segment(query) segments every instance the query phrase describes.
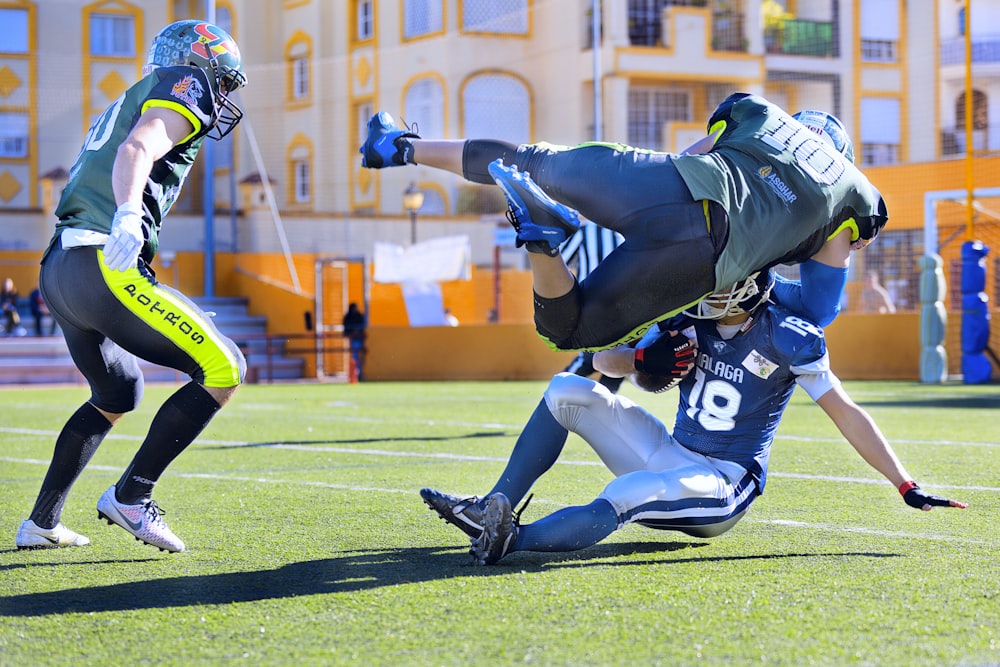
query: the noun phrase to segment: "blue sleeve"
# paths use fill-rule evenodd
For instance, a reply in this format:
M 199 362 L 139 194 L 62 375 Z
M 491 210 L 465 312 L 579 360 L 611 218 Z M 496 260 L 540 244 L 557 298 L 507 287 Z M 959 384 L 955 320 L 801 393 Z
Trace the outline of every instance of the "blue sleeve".
M 810 259 L 799 265 L 801 282 L 789 280 L 777 275 L 773 292 L 775 301 L 790 310 L 823 327 L 829 325 L 839 313 L 843 294 L 846 286 L 848 271 L 847 267 L 833 267 Z

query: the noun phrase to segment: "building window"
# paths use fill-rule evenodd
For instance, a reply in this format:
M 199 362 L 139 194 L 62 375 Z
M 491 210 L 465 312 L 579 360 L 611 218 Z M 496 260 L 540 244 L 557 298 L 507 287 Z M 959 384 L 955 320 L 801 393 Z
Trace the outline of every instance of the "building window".
M 897 58 L 896 52 L 897 46 L 897 41 L 887 40 L 863 39 L 861 42 L 861 57 L 863 61 L 870 62 L 885 62 L 889 63 L 896 62 Z
M 291 187 L 290 197 L 293 204 L 309 204 L 312 200 L 312 166 L 313 160 L 311 144 L 304 135 L 298 134 L 291 143 L 288 154 L 290 173 L 291 177 L 289 180 Z
M 90 49 L 91 55 L 112 57 L 131 58 L 136 55 L 135 44 L 135 26 L 133 17 L 107 14 L 91 14 L 90 19 Z
M 307 102 L 311 96 L 311 70 L 312 60 L 311 53 L 312 49 L 310 39 L 302 33 L 296 33 L 287 47 L 286 52 L 289 79 L 288 88 L 288 96 L 290 101 L 298 103 Z
M 422 136 L 439 137 L 444 137 L 443 106 L 443 89 L 441 84 L 438 80 L 431 78 L 425 78 L 416 81 L 407 88 L 405 95 L 402 120 L 409 124 L 417 124 L 419 132 Z
M 663 133 L 664 125 L 671 121 L 690 122 L 692 118 L 690 98 L 688 92 L 642 87 L 631 87 L 628 96 L 628 144 L 635 147 L 656 150 L 666 150 Z
M 861 60 L 868 62 L 897 62 L 898 43 L 900 38 L 900 21 L 898 0 L 867 0 L 863 3 L 859 3 L 861 15 Z
M 443 27 L 442 0 L 406 0 L 404 8 L 404 38 L 411 38 L 441 32 Z
M 464 135 L 475 137 L 491 137 L 516 143 L 525 143 L 530 141 L 530 96 L 527 88 L 521 81 L 512 76 L 501 74 L 488 74 L 476 76 L 463 87 L 462 98 L 464 113 L 463 121 Z
M 526 35 L 528 31 L 528 15 L 527 0 L 465 0 L 462 4 L 462 30 L 469 32 L 480 32 L 500 34 L 509 34 Z
M 29 118 L 27 113 L 0 113 L 0 158 L 24 158 L 28 156 L 29 134 Z
M 0 25 L 4 26 L 0 34 L 0 52 L 7 53 L 28 53 L 29 45 L 28 19 L 29 21 L 28 11 L 24 9 L 8 8 L 0 8 Z
M 293 162 L 294 186 L 294 198 L 296 203 L 308 203 L 311 199 L 311 167 L 308 161 L 303 160 Z
M 357 30 L 356 37 L 357 41 L 364 41 L 372 38 L 374 34 L 374 13 L 372 0 L 357 0 L 356 9 Z
M 309 97 L 309 61 L 307 57 L 301 57 L 292 59 L 292 98 L 299 100 Z
M 990 140 L 989 107 L 987 94 L 975 88 L 972 92 L 972 133 L 973 151 L 996 151 L 998 143 L 996 131 L 992 141 Z M 966 152 L 967 141 L 966 128 L 966 96 L 964 91 L 956 98 L 955 107 L 955 113 L 956 123 L 954 131 L 954 139 L 956 148 L 954 152 L 962 154 Z
M 900 127 L 900 103 L 898 99 L 886 98 L 863 98 L 860 106 L 861 118 L 862 166 L 874 166 L 899 163 L 901 138 Z

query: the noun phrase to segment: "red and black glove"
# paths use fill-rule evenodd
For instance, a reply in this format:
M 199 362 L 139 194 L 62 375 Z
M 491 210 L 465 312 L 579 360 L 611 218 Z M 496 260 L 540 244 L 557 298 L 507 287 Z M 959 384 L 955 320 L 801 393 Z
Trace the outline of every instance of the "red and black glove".
M 929 510 L 935 506 L 966 508 L 968 504 L 929 494 L 921 490 L 919 486 L 913 481 L 907 481 L 898 488 L 906 504 L 914 508 L 925 510 Z
M 643 376 L 651 376 L 657 380 L 657 392 L 676 386 L 691 370 L 694 366 L 697 350 L 696 343 L 685 335 L 676 331 L 666 331 L 650 344 L 636 349 L 634 363 L 635 369 Z

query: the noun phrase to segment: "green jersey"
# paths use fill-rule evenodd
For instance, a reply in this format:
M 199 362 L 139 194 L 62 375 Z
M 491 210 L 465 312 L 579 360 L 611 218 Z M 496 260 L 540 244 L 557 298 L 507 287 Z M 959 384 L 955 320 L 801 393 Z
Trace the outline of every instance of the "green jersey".
M 673 156 L 673 161 L 695 199 L 717 201 L 729 215 L 729 238 L 716 263 L 716 289 L 726 288 L 754 272 L 777 263 L 799 263 L 816 253 L 830 237 L 846 227 L 851 230 L 852 240 L 874 238 L 887 219 L 886 206 L 879 192 L 852 163 L 781 109 L 760 97 L 736 93 L 720 104 L 709 121 L 709 132 L 722 131 L 709 154 Z
M 209 83 L 201 68 L 185 66 L 159 67 L 133 85 L 100 115 L 90 129 L 70 174 L 55 212 L 58 220 L 50 248 L 66 228 L 77 228 L 106 234 L 110 232 L 113 217 L 117 207 L 112 187 L 112 171 L 119 147 L 123 143 L 142 114 L 152 108 L 169 108 L 185 116 L 194 128 L 193 132 L 154 164 L 143 192 L 143 226 L 145 241 L 140 257 L 148 264 L 157 252 L 158 234 L 163 219 L 174 202 L 205 138 L 215 121 L 216 113 Z

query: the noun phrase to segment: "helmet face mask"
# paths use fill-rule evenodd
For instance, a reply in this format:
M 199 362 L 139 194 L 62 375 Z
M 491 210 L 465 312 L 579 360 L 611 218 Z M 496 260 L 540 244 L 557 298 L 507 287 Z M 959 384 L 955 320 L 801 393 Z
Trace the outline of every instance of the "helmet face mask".
M 207 76 L 211 85 L 217 121 L 207 136 L 217 140 L 227 135 L 242 120 L 243 112 L 227 95 L 246 85 L 247 77 L 241 69 L 241 56 L 236 43 L 226 31 L 210 23 L 194 20 L 181 20 L 166 26 L 153 39 L 143 71 L 144 76 L 158 67 L 173 66 L 192 66 L 200 68 Z
M 774 277 L 770 270 L 753 274 L 745 280 L 734 283 L 730 289 L 718 291 L 709 295 L 697 304 L 685 311 L 687 315 L 695 319 L 718 320 L 751 313 L 767 301 L 774 284 Z
M 814 110 L 802 110 L 792 116 L 794 118 L 818 135 L 829 145 L 851 162 L 855 162 L 853 143 L 842 122 L 836 117 L 826 112 Z

